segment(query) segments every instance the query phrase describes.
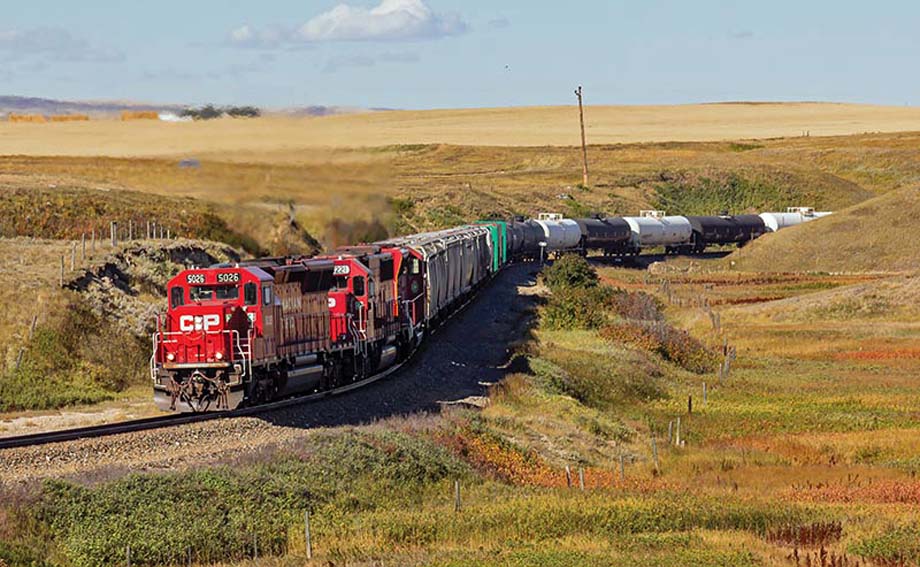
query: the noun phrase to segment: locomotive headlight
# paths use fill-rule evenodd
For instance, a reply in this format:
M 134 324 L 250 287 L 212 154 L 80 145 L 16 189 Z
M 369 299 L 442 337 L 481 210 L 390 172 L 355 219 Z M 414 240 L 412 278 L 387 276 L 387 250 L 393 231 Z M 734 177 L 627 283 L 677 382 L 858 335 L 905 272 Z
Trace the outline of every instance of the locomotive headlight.
M 171 362 L 175 360 L 175 354 L 173 353 L 167 353 L 166 358 L 167 360 Z
M 219 361 L 222 360 L 223 360 L 223 353 L 219 352 L 215 353 L 215 359 Z

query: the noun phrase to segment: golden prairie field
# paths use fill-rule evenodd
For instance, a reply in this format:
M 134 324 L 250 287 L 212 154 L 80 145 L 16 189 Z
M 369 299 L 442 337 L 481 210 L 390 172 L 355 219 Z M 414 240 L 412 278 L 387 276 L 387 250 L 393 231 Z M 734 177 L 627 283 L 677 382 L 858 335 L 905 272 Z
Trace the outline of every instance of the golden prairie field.
M 415 144 L 444 144 L 482 146 L 574 146 L 580 144 L 576 106 L 375 112 L 311 118 L 269 117 L 254 119 L 226 119 L 187 123 L 100 120 L 73 124 L 24 124 L 0 123 L 0 155 L 133 156 L 219 155 L 247 161 L 286 160 L 297 162 L 308 158 L 299 154 L 302 150 L 322 148 L 352 148 Z M 808 132 L 812 137 L 920 130 L 919 108 L 825 103 L 727 103 L 668 106 L 590 106 L 586 107 L 587 137 L 590 144 L 613 144 L 682 141 L 714 141 L 796 137 Z
M 529 366 L 491 389 L 491 406 L 479 413 L 445 413 L 412 428 L 414 417 L 329 433 L 349 449 L 322 464 L 322 474 L 287 474 L 273 466 L 167 473 L 180 486 L 249 474 L 288 489 L 316 479 L 337 479 L 329 499 L 322 483 L 299 492 L 316 512 L 316 550 L 320 561 L 468 565 L 790 565 L 920 565 L 918 427 L 920 348 L 917 223 L 920 212 L 920 109 L 807 103 L 694 105 L 675 107 L 587 107 L 591 184 L 581 187 L 576 109 L 570 107 L 377 113 L 301 119 L 275 117 L 177 124 L 142 121 L 0 125 L 0 204 L 20 212 L 29 195 L 41 195 L 40 214 L 17 226 L 50 227 L 72 239 L 86 222 L 79 204 L 104 200 L 113 204 L 104 214 L 168 215 L 170 207 L 201 217 L 197 207 L 210 207 L 228 227 L 272 247 L 267 234 L 292 217 L 327 246 L 370 232 L 374 220 L 390 233 L 447 226 L 484 217 L 555 211 L 578 217 L 597 211 L 626 215 L 651 206 L 679 214 L 758 211 L 802 204 L 835 211 L 834 216 L 764 238 L 722 260 L 672 258 L 649 273 L 628 267 L 600 267 L 600 282 L 635 293 L 627 307 L 644 306 L 648 320 L 616 303 L 601 303 L 599 327 L 554 328 L 546 315 L 553 296 L 547 296 L 530 339 L 517 347 Z M 0 272 L 0 283 L 33 276 L 14 288 L 56 308 L 76 299 L 56 293 L 57 263 L 69 246 L 63 241 L 4 238 L 0 250 L 10 269 Z M 263 561 L 280 567 L 305 563 L 298 522 L 265 504 L 245 511 L 253 530 L 282 518 L 284 554 Z M 77 510 L 78 523 L 55 527 L 59 554 L 87 559 L 99 551 L 80 516 L 85 502 L 60 493 L 48 501 Z M 94 484 L 82 496 L 134 503 L 156 498 L 157 475 L 146 473 L 130 481 Z M 8 364 L 26 341 L 32 305 L 6 310 L 0 324 Z M 97 529 L 186 521 L 169 511 L 145 516 L 144 506 L 130 507 L 126 517 L 100 516 Z M 738 351 L 724 380 L 712 365 L 700 371 L 693 356 L 721 361 L 723 340 Z M 464 513 L 453 513 L 451 466 L 464 470 Z M 623 335 L 650 325 L 674 326 L 669 341 Z M 189 522 L 189 544 L 205 546 L 209 528 Z M 585 470 L 585 492 L 566 480 L 565 466 Z M 390 487 L 394 453 L 411 472 Z M 678 417 L 684 444 L 669 440 Z M 248 495 L 232 496 L 228 506 L 246 506 Z M 330 474 L 329 465 L 368 474 Z M 178 167 L 187 156 L 201 159 L 197 167 Z M 25 550 L 34 542 L 12 532 Z

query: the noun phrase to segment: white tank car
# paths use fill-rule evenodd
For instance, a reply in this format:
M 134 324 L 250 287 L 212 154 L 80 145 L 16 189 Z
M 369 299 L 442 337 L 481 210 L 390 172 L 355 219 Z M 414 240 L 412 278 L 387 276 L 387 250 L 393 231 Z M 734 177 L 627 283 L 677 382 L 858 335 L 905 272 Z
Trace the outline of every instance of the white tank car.
M 763 220 L 768 231 L 775 232 L 781 229 L 794 226 L 832 214 L 831 212 L 816 212 L 812 207 L 789 207 L 786 212 L 774 212 L 762 213 L 759 215 Z
M 692 236 L 692 227 L 690 221 L 684 216 L 666 216 L 664 211 L 641 211 L 639 217 L 623 217 L 630 227 L 632 232 L 632 243 L 635 251 L 645 247 L 663 246 L 670 248 L 689 244 Z
M 581 239 L 581 231 L 577 223 L 570 219 L 564 219 L 561 214 L 551 213 L 541 213 L 535 222 L 543 229 L 546 246 L 546 252 L 557 252 L 576 248 L 579 244 Z

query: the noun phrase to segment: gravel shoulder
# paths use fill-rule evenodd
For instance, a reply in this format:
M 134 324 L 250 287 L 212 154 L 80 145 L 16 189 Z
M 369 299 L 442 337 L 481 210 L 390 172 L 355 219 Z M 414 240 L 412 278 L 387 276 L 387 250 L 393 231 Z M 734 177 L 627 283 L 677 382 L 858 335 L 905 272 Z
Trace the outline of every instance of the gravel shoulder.
M 511 266 L 484 288 L 467 307 L 439 329 L 404 367 L 390 377 L 349 393 L 270 412 L 258 416 L 211 421 L 155 430 L 39 446 L 0 450 L 0 487 L 12 488 L 47 478 L 71 478 L 88 481 L 113 477 L 129 472 L 171 470 L 210 465 L 237 459 L 249 453 L 263 453 L 292 442 L 307 442 L 316 429 L 360 425 L 396 416 L 439 412 L 440 402 L 485 395 L 487 384 L 501 380 L 505 372 L 501 367 L 507 360 L 509 346 L 528 332 L 533 303 L 537 268 L 533 263 Z

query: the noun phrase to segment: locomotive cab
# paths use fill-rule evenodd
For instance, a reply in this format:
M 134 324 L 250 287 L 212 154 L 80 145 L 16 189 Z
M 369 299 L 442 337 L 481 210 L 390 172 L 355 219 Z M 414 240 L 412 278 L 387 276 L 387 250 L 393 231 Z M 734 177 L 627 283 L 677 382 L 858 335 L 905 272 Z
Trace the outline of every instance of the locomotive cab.
M 165 317 L 158 321 L 158 330 L 154 337 L 154 351 L 151 367 L 157 405 L 162 409 L 192 411 L 206 411 L 210 409 L 226 409 L 239 405 L 244 396 L 243 380 L 250 372 L 254 349 L 271 348 L 263 343 L 271 337 L 275 305 L 271 277 L 259 268 L 223 268 L 183 271 L 168 283 L 168 308 Z

